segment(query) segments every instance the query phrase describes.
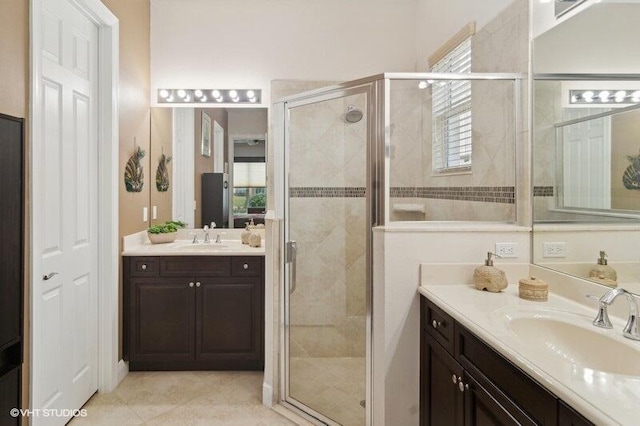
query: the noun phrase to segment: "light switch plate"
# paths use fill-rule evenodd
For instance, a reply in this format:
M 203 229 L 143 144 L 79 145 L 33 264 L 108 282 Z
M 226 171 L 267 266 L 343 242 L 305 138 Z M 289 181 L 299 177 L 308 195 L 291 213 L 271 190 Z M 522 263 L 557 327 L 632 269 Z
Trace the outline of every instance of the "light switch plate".
M 143 222 L 147 222 L 148 220 L 148 209 L 147 207 L 143 207 Z

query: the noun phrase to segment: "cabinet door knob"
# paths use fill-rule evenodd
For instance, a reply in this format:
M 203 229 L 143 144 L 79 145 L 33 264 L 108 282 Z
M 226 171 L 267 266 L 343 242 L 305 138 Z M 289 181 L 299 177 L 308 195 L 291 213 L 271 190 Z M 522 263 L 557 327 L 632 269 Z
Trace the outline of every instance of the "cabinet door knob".
M 435 330 L 436 329 L 443 324 L 439 321 L 436 321 L 435 318 L 432 322 L 432 326 Z
M 201 285 L 201 283 L 200 282 L 196 282 L 196 287 L 200 287 Z
M 192 282 L 190 282 L 189 285 L 189 287 L 194 287 L 194 283 Z
M 464 391 L 469 389 L 469 388 L 468 384 L 464 384 L 461 380 L 458 384 L 458 389 L 459 387 L 460 392 L 464 392 Z
M 146 264 L 142 264 L 141 267 L 142 270 L 146 270 L 147 269 L 147 265 Z
M 243 265 L 243 269 L 247 270 L 249 267 L 247 263 L 244 263 Z
M 456 384 L 458 380 L 457 381 L 457 377 L 454 373 L 452 376 L 452 380 L 453 384 Z

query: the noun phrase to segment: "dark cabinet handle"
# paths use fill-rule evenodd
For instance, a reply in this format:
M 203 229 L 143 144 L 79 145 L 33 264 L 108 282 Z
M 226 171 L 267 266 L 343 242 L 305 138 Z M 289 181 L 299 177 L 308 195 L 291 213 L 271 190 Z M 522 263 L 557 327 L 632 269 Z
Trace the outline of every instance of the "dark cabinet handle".
M 192 282 L 190 282 L 189 285 L 189 287 L 194 287 L 194 283 Z
M 249 267 L 247 263 L 244 263 L 243 265 L 243 269 L 247 270 Z
M 146 270 L 147 269 L 147 265 L 146 264 L 142 264 L 141 267 L 142 270 Z
M 435 318 L 432 322 L 432 326 L 435 330 L 436 329 L 443 324 L 439 321 L 436 321 Z
M 201 285 L 201 283 L 200 282 L 196 282 L 196 287 L 200 287 Z

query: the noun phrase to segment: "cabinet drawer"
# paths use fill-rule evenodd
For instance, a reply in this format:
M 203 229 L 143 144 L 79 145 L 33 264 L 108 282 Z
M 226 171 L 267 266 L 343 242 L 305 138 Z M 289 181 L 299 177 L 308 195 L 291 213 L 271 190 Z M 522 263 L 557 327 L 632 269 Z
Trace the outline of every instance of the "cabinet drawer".
M 262 261 L 261 257 L 254 256 L 248 257 L 232 257 L 231 264 L 232 276 L 260 276 L 262 273 Z
M 456 345 L 456 360 L 467 370 L 484 386 L 490 388 L 494 386 L 511 400 L 527 414 L 535 423 L 549 426 L 557 424 L 557 406 L 558 402 L 554 395 L 549 392 L 506 359 L 492 349 L 462 326 L 458 326 L 456 332 L 458 341 Z
M 187 276 L 210 277 L 230 276 L 230 258 L 226 256 L 167 256 L 161 258 L 160 265 L 160 275 L 163 277 L 183 277 Z
M 131 277 L 157 277 L 159 270 L 159 259 L 156 257 L 129 257 L 129 268 Z
M 425 310 L 425 320 L 423 323 L 423 329 L 430 335 L 452 355 L 454 352 L 454 323 L 453 318 L 436 306 L 423 298 L 423 303 L 426 303 Z

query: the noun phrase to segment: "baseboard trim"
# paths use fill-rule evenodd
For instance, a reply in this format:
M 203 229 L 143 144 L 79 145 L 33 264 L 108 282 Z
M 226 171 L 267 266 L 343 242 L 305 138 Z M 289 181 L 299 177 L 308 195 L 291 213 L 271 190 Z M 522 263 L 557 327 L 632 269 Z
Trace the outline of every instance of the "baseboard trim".
M 121 359 L 118 364 L 117 367 L 117 379 L 116 388 L 128 374 L 129 373 L 129 369 L 128 362 L 125 361 Z

